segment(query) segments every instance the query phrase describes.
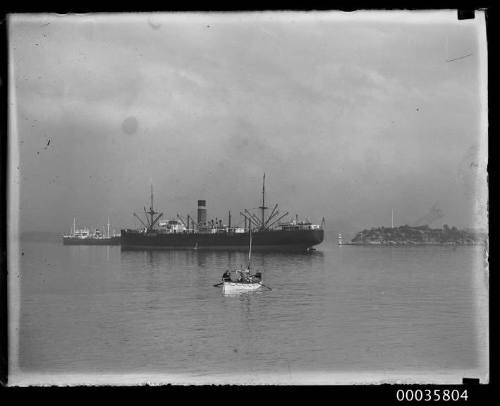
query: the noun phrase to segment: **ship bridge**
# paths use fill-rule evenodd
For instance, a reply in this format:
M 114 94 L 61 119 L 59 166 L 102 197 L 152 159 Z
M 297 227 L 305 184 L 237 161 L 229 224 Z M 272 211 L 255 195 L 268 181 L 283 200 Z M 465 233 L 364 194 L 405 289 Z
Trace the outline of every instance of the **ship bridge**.
M 158 224 L 159 228 L 159 231 L 163 232 L 172 233 L 182 233 L 186 231 L 187 229 L 185 225 L 180 221 L 175 219 L 171 219 L 171 220 L 159 222 Z

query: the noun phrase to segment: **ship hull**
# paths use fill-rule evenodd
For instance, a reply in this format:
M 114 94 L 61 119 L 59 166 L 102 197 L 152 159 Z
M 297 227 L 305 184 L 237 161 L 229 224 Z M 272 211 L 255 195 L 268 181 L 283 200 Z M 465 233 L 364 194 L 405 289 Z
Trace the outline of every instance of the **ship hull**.
M 121 245 L 121 237 L 99 238 L 83 238 L 63 237 L 63 245 Z
M 249 240 L 249 233 L 243 233 L 146 233 L 135 230 L 121 230 L 121 243 L 122 249 L 129 250 L 137 249 L 141 250 L 148 249 L 197 249 L 201 250 L 205 249 L 240 250 L 248 250 Z M 283 231 L 282 230 L 257 232 L 252 233 L 252 250 L 270 250 L 279 251 L 283 250 L 302 251 L 321 243 L 324 238 L 324 232 L 321 228 L 314 230 L 305 230 Z

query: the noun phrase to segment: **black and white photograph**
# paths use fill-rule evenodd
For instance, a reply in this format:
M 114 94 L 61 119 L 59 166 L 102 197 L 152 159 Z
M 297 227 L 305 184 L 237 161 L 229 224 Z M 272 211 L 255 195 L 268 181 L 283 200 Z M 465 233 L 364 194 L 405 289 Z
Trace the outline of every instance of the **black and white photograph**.
M 7 16 L 8 86 L 7 216 L 8 282 L 8 386 L 155 385 L 295 385 L 461 384 L 466 377 L 489 384 L 488 79 L 488 53 L 485 10 L 475 10 L 470 18 L 462 18 L 456 9 L 428 10 L 168 12 L 14 13 Z

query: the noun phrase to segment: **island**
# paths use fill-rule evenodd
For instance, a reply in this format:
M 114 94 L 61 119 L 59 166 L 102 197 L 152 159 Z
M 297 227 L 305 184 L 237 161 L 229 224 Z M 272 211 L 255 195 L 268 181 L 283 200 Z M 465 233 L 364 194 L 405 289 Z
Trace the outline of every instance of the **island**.
M 450 227 L 445 224 L 442 229 L 438 228 L 431 228 L 427 225 L 419 226 L 411 226 L 405 225 L 397 227 L 380 227 L 363 230 L 357 233 L 348 245 L 481 245 L 486 244 L 488 238 L 486 233 L 465 229 L 461 230 L 454 227 Z

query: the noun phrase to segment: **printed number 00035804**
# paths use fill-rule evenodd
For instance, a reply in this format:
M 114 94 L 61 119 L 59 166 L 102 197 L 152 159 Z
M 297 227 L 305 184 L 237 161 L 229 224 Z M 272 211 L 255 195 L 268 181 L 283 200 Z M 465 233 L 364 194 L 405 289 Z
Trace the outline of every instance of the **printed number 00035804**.
M 428 402 L 437 401 L 450 401 L 454 402 L 459 401 L 467 401 L 468 398 L 467 389 L 460 390 L 458 389 L 432 389 L 408 389 L 404 390 L 399 388 L 396 393 L 396 397 L 398 401 L 430 401 Z

